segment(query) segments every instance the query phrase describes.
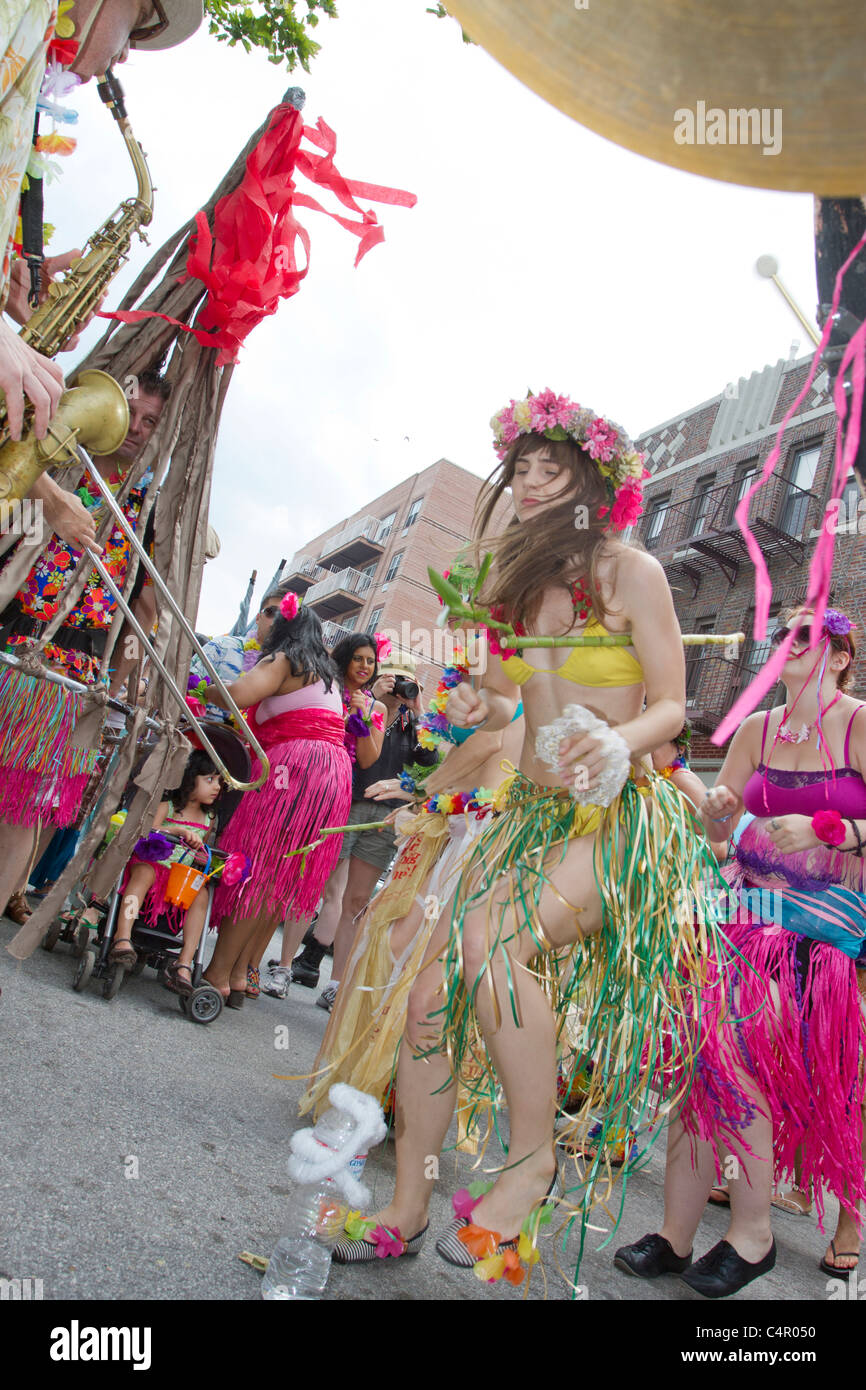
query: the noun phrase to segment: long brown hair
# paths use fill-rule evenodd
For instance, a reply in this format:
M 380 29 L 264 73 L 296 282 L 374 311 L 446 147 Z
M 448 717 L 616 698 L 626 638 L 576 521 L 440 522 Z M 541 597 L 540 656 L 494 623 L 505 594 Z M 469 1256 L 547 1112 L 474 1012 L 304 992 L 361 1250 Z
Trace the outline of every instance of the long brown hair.
M 546 588 L 557 585 L 568 591 L 570 579 L 589 574 L 593 614 L 601 622 L 605 613 L 598 594 L 597 567 L 608 538 L 604 533 L 605 519 L 597 511 L 611 503 L 605 481 L 592 459 L 573 440 L 551 441 L 539 434 L 521 435 L 510 447 L 504 459 L 482 486 L 476 506 L 474 530 L 476 554 L 493 553 L 494 561 L 481 601 L 502 606 L 507 620 L 531 625 L 536 617 Z M 487 530 L 506 490 L 511 485 L 518 460 L 543 448 L 560 471 L 563 501 L 524 521 L 514 518 L 499 536 L 487 536 Z

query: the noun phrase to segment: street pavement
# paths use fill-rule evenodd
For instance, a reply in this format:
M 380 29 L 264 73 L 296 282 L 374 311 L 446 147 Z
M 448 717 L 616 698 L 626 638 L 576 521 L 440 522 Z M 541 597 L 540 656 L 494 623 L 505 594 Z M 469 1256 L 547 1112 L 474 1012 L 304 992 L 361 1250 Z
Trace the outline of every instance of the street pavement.
M 22 964 L 0 951 L 0 1042 L 5 1060 L 0 1077 L 0 1278 L 42 1279 L 45 1300 L 257 1300 L 261 1277 L 237 1258 L 242 1250 L 267 1256 L 279 1235 L 289 1195 L 286 1159 L 303 1083 L 299 1078 L 311 1070 L 328 1016 L 315 1006 L 316 992 L 294 985 L 285 1002 L 263 996 L 203 1027 L 188 1020 L 151 970 L 127 982 L 115 1001 L 103 1000 L 99 981 L 78 995 L 71 988 L 74 960 L 62 942 L 51 954 L 39 950 Z M 663 1144 L 658 1144 L 644 1169 L 629 1180 L 625 1212 L 612 1245 L 599 1250 L 611 1225 L 603 1215 L 590 1232 L 580 1275 L 581 1297 L 590 1300 L 702 1301 L 673 1277 L 645 1284 L 613 1268 L 614 1248 L 659 1228 L 662 1210 Z M 486 1284 L 442 1262 L 429 1239 L 419 1258 L 332 1269 L 325 1300 L 522 1300 L 524 1289 Z M 817 1264 L 826 1244 L 813 1219 L 778 1214 L 773 1217 L 779 1257 L 774 1271 L 731 1300 L 828 1300 L 832 1291 Z M 528 1298 L 567 1300 L 576 1259 L 577 1235 L 555 1237 L 561 1218 L 541 1237 L 542 1266 L 533 1273 Z M 467 1158 L 444 1155 L 430 1221 L 433 1238 L 451 1219 L 450 1194 L 473 1178 Z M 369 1158 L 366 1174 L 377 1205 L 384 1205 L 392 1189 L 395 1153 L 387 1142 Z M 708 1208 L 696 1245 L 701 1254 L 725 1234 L 725 1212 Z M 0 946 L 8 943 L 16 928 L 0 919 Z M 494 1168 L 500 1159 L 491 1144 L 483 1167 Z M 835 1204 L 829 1202 L 827 1221 L 835 1222 Z M 267 954 L 279 956 L 279 936 Z

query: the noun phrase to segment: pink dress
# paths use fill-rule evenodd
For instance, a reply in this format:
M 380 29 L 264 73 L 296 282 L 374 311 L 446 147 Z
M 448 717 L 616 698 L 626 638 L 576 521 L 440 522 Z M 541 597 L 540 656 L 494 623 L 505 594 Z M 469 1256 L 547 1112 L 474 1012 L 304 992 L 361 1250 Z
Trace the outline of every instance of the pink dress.
M 214 903 L 214 919 L 247 919 L 266 914 L 277 919 L 296 918 L 313 912 L 340 853 L 342 835 L 331 835 L 305 857 L 286 857 L 287 852 L 316 840 L 322 829 L 346 824 L 351 801 L 351 762 L 344 746 L 344 726 L 341 697 L 336 684 L 328 693 L 320 680 L 287 695 L 271 696 L 247 710 L 247 718 L 270 759 L 269 779 L 259 790 L 246 792 L 220 840 L 220 849 L 244 851 L 252 862 L 251 875 L 244 884 L 217 885 Z

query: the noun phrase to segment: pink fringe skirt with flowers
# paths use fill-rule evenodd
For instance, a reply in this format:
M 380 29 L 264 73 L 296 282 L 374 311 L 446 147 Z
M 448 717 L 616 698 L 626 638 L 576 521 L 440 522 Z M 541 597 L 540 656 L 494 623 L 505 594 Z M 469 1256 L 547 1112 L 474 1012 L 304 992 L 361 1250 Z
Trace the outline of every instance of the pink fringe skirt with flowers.
M 721 924 L 736 956 L 726 999 L 708 989 L 702 997 L 704 1041 L 690 1095 L 681 1117 L 689 1131 L 735 1153 L 745 1153 L 741 1132 L 759 1110 L 772 1119 L 776 1184 L 794 1182 L 795 1159 L 799 1158 L 801 1187 L 812 1185 L 819 1221 L 823 1221 L 823 1189 L 830 1191 L 853 1215 L 865 1196 L 862 1151 L 866 1025 L 856 962 L 866 923 L 866 898 L 853 887 L 833 888 L 833 878 L 851 880 L 851 858 L 831 849 L 810 851 L 808 865 L 798 855 L 781 857 L 756 820 L 744 830 L 735 861 L 723 871 L 732 895 Z M 751 1075 L 757 1093 L 747 1100 L 738 1081 Z M 845 941 L 845 950 L 821 937 Z M 790 926 L 807 925 L 808 934 Z
M 343 717 L 329 710 L 310 708 L 284 713 L 253 727 L 268 756 L 271 771 L 264 787 L 245 793 L 220 840 L 220 849 L 243 851 L 251 860 L 251 872 L 246 881 L 229 886 L 218 881 L 213 908 L 214 922 L 229 917 L 236 920 L 265 916 L 296 918 L 314 912 L 326 882 L 335 867 L 343 836 L 330 835 L 304 859 L 299 855 L 286 858 L 287 852 L 315 841 L 323 829 L 346 824 L 351 803 L 351 763 L 344 745 Z
M 100 750 L 72 746 L 80 708 L 80 698 L 55 683 L 25 674 L 7 666 L 0 666 L 0 822 L 24 826 L 51 825 L 59 828 L 71 825 L 76 819 L 91 772 L 95 766 Z

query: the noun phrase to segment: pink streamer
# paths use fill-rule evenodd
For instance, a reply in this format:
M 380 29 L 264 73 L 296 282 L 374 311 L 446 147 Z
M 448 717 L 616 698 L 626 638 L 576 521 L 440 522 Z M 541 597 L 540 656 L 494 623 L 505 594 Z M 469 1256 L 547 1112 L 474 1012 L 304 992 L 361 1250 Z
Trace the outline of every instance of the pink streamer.
M 832 497 L 827 503 L 823 525 L 810 566 L 807 604 L 815 608 L 810 648 L 814 649 L 820 641 L 832 574 L 835 528 L 839 508 L 833 505 L 842 495 L 847 475 L 857 451 L 860 437 L 860 422 L 866 374 L 866 327 L 865 322 L 847 343 L 834 388 L 834 399 L 839 425 L 837 432 Z M 831 308 L 803 387 L 781 422 L 773 449 L 764 463 L 760 477 L 748 490 L 736 508 L 735 516 L 755 568 L 756 603 L 754 637 L 759 641 L 765 638 L 773 587 L 766 562 L 748 523 L 748 507 L 751 496 L 767 482 L 779 460 L 784 432 L 809 390 L 833 328 L 834 316 L 838 308 L 845 273 L 866 243 L 865 233 L 839 270 L 835 282 Z M 794 629 L 742 693 L 710 740 L 718 747 L 728 739 L 777 682 L 799 629 Z M 851 413 L 843 444 L 842 432 L 848 405 L 842 385 L 849 364 L 852 372 Z

